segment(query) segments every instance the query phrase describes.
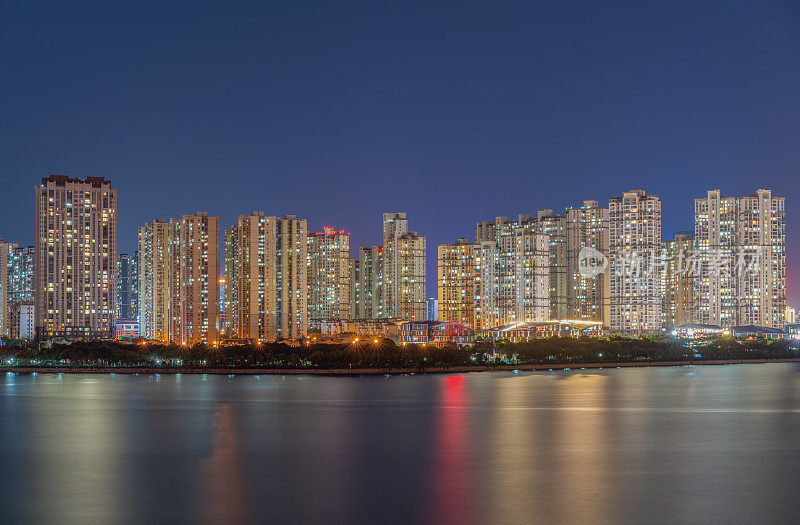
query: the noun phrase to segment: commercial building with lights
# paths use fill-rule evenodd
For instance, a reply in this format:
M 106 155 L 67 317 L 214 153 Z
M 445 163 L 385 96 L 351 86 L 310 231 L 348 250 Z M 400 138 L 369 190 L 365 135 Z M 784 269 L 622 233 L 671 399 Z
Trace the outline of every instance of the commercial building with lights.
M 231 338 L 255 341 L 297 340 L 307 335 L 308 327 L 308 246 L 307 221 L 290 215 L 283 218 L 265 216 L 262 211 L 239 217 L 237 224 L 225 231 L 225 273 L 226 277 L 225 324 L 226 335 Z
M 661 202 L 657 196 L 647 194 L 642 190 L 630 190 L 617 197 L 611 197 L 609 204 L 609 221 L 610 325 L 613 330 L 632 335 L 661 332 L 662 327 L 661 272 L 658 267 L 661 250 Z
M 115 309 L 115 273 L 117 238 L 117 192 L 104 177 L 89 177 L 82 179 L 59 175 L 51 175 L 35 188 L 35 296 L 37 329 L 43 338 L 61 337 L 71 339 L 98 339 L 113 337 Z
M 771 190 L 759 189 L 755 195 L 742 197 L 724 197 L 719 190 L 708 191 L 706 198 L 698 198 L 694 200 L 695 242 L 700 260 L 695 269 L 694 289 L 695 301 L 694 317 L 696 322 L 730 327 L 740 325 L 754 325 L 782 329 L 785 325 L 786 288 L 785 245 L 785 198 L 773 196 Z

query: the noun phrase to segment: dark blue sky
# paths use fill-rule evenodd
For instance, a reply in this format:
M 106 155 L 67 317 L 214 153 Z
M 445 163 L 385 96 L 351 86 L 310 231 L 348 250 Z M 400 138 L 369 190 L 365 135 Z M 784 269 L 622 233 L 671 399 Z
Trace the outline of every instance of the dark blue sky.
M 475 221 L 579 204 L 586 198 L 604 201 L 628 188 L 641 187 L 662 197 L 664 232 L 692 228 L 692 199 L 715 187 L 729 195 L 748 194 L 763 186 L 787 197 L 790 299 L 800 305 L 800 222 L 794 214 L 800 166 L 800 4 L 791 1 L 541 2 L 311 2 L 16 2 L 0 0 L 0 237 L 33 243 L 33 185 L 50 173 L 108 177 L 118 189 L 120 251 L 134 250 L 137 227 L 147 220 L 204 210 L 221 216 L 225 228 L 240 214 L 255 210 L 308 217 L 314 230 L 326 224 L 351 230 L 353 246 L 379 243 L 381 211 L 408 211 L 412 228 L 429 236 L 429 294 L 435 294 L 435 244 L 473 236 Z

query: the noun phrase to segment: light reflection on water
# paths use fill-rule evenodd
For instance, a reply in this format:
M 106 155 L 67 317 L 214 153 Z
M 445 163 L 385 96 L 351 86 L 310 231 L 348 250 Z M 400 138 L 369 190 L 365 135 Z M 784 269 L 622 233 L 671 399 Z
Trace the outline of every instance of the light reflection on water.
M 174 522 L 229 523 L 256 522 L 454 523 L 753 522 L 794 522 L 800 506 L 795 496 L 800 457 L 800 369 L 794 363 L 716 367 L 616 369 L 597 371 L 490 373 L 347 378 L 283 376 L 0 374 L 0 523 Z

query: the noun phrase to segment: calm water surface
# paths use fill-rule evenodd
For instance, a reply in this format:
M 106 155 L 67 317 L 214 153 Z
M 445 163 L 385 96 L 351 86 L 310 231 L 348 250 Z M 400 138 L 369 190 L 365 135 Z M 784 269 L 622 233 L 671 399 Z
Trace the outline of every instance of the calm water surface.
M 800 522 L 800 368 L 795 363 L 684 368 L 653 368 L 589 371 L 338 378 L 299 376 L 151 376 L 0 373 L 0 523 L 236 523 L 240 522 L 339 523 L 654 523 Z

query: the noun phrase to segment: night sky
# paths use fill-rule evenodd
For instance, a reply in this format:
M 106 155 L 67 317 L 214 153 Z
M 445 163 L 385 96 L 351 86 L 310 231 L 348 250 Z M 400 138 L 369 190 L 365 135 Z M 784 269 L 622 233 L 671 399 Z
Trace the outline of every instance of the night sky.
M 352 231 L 351 248 L 379 243 L 382 211 L 408 211 L 410 228 L 428 236 L 428 294 L 436 295 L 436 244 L 474 236 L 475 221 L 577 205 L 587 198 L 603 202 L 629 188 L 643 188 L 663 199 L 663 235 L 693 227 L 692 200 L 717 187 L 726 195 L 747 195 L 762 187 L 787 198 L 789 302 L 800 306 L 800 220 L 795 212 L 800 166 L 800 4 L 792 1 L 470 2 L 277 2 L 44 2 L 0 0 L 0 238 L 33 244 L 33 187 L 50 173 L 108 177 L 119 192 L 119 250 L 134 251 L 137 227 L 149 220 L 202 211 L 221 216 L 224 228 L 251 210 L 308 217 L 314 231 L 327 224 Z

